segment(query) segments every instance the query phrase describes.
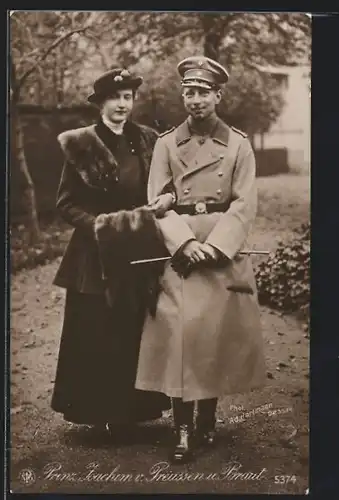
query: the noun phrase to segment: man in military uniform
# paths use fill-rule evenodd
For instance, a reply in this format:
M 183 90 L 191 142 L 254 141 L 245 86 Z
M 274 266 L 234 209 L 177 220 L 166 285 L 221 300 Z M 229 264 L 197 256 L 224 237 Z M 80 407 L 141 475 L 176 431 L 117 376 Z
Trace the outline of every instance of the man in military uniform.
M 254 153 L 246 134 L 225 124 L 216 114 L 216 108 L 222 97 L 221 87 L 229 78 L 228 72 L 217 62 L 205 57 L 189 57 L 179 63 L 178 68 L 182 81 L 184 104 L 189 116 L 183 123 L 165 133 L 157 140 L 152 158 L 147 196 L 152 199 L 174 185 L 177 205 L 157 221 L 166 246 L 172 258 L 166 265 L 161 282 L 161 288 L 155 317 L 149 316 L 145 322 L 141 344 L 136 383 L 138 389 L 163 392 L 172 398 L 174 420 L 176 431 L 176 442 L 171 454 L 172 461 L 183 462 L 191 456 L 192 447 L 194 404 L 197 400 L 196 443 L 214 444 L 215 416 L 218 398 L 226 394 L 245 392 L 263 385 L 265 377 L 265 368 L 256 285 L 250 256 L 238 253 L 243 250 L 256 213 L 257 200 L 255 182 L 256 170 Z

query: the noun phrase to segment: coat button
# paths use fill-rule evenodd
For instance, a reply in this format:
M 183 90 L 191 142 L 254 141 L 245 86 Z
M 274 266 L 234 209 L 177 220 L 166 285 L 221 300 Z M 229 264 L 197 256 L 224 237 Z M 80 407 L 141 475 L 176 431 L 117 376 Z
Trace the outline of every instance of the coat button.
M 220 154 L 220 159 L 223 159 L 224 158 L 224 154 Z
M 188 189 L 187 187 L 184 191 L 184 194 L 188 194 L 190 191 L 189 187 Z
M 221 194 L 222 192 L 221 188 L 220 190 L 219 188 L 217 191 L 217 194 Z
M 220 177 L 223 176 L 223 172 L 219 171 L 221 172 L 218 172 L 218 176 Z

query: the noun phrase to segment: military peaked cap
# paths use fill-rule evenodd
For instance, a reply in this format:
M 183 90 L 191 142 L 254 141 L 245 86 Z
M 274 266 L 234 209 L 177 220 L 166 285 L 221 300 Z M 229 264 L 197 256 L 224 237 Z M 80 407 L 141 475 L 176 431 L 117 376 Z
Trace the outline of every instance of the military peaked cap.
M 203 56 L 193 56 L 185 59 L 180 62 L 177 67 L 179 73 L 182 78 L 181 82 L 184 87 L 195 86 L 210 89 L 218 87 L 227 82 L 229 78 L 229 74 L 225 68 L 221 64 L 214 60 Z

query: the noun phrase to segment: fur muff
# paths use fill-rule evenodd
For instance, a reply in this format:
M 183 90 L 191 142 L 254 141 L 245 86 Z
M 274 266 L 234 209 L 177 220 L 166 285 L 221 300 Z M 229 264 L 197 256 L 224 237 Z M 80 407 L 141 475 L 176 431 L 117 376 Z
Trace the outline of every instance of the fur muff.
M 155 315 L 157 301 L 160 290 L 159 280 L 164 270 L 164 262 L 131 265 L 131 261 L 135 260 L 168 256 L 168 252 L 165 247 L 157 225 L 156 218 L 146 206 L 129 211 L 123 210 L 108 214 L 100 214 L 95 220 L 95 234 L 98 245 L 102 273 L 105 284 L 106 297 L 108 304 L 113 307 L 116 295 L 122 288 L 129 287 L 129 297 L 132 307 L 138 307 L 137 301 L 146 301 L 146 306 L 152 315 Z

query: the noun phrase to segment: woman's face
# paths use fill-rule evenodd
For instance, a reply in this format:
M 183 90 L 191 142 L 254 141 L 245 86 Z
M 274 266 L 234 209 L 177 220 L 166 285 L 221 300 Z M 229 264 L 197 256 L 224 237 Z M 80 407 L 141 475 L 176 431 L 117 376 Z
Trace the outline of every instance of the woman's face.
M 114 123 L 120 123 L 126 121 L 132 110 L 134 101 L 134 92 L 130 89 L 122 89 L 118 90 L 103 102 L 101 106 L 101 111 L 103 116 L 110 121 Z

